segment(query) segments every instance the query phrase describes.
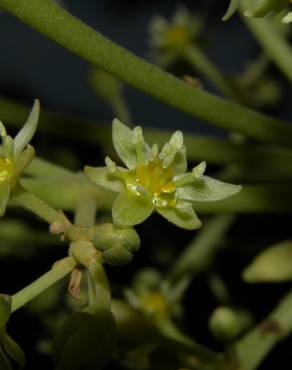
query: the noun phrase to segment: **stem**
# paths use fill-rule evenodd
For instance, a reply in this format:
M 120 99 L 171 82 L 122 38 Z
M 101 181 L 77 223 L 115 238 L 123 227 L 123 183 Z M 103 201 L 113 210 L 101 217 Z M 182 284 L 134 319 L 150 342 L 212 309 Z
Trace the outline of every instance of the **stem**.
M 197 357 L 202 360 L 208 365 L 213 363 L 213 369 L 221 368 L 223 361 L 223 357 L 222 355 L 207 348 L 195 342 L 190 338 L 183 333 L 169 320 L 165 319 L 166 320 L 158 321 L 157 326 L 161 334 L 166 338 L 175 341 L 177 344 L 176 348 L 179 349 L 180 345 L 188 351 L 191 351 L 192 355 Z
M 208 79 L 218 90 L 220 92 L 226 97 L 239 102 L 239 96 L 235 92 L 233 87 L 231 84 L 221 71 L 218 70 L 216 66 L 212 63 L 200 49 L 194 45 L 190 45 L 192 46 L 185 48 L 182 52 L 182 57 L 192 66 L 200 73 Z
M 130 113 L 124 98 L 122 94 L 122 92 L 119 92 L 121 93 L 115 95 L 112 99 L 111 103 L 116 116 L 125 124 L 130 125 L 131 121 L 131 118 Z
M 60 218 L 60 213 L 56 210 L 47 204 L 42 200 L 33 194 L 20 187 L 18 187 L 13 193 L 12 197 L 9 203 L 10 206 L 18 207 L 22 207 L 30 211 L 41 218 L 48 223 L 51 224 Z
M 89 227 L 94 226 L 95 222 L 95 218 L 97 209 L 97 205 L 96 198 L 95 194 L 91 193 L 84 193 L 86 194 L 80 196 L 80 199 L 77 205 L 75 215 L 75 225 L 79 225 L 85 227 Z
M 68 274 L 75 268 L 76 264 L 75 260 L 71 257 L 67 257 L 62 260 L 58 261 L 52 268 L 51 270 L 46 273 L 29 285 L 23 289 L 12 296 L 12 313 L 18 309 L 23 306 L 28 302 L 63 278 Z
M 127 83 L 168 104 L 194 116 L 225 129 L 241 133 L 248 137 L 289 146 L 292 146 L 292 126 L 282 121 L 218 98 L 199 89 L 195 88 L 139 58 L 115 44 L 73 16 L 50 0 L 20 0 L 16 1 L 6 0 L 0 0 L 0 6 L 33 28 L 95 66 L 119 78 Z
M 265 52 L 278 67 L 287 78 L 292 82 L 292 66 L 291 62 L 292 58 L 292 50 L 284 35 L 279 32 L 271 21 L 267 19 L 252 19 L 248 17 L 242 16 L 243 20 L 256 38 Z M 244 9 L 245 6 L 243 1 L 240 8 Z
M 25 169 L 25 173 L 31 176 L 42 177 L 68 178 L 74 176 L 74 173 L 66 169 L 61 166 L 57 165 L 43 159 L 35 157 L 27 169 Z
M 289 335 L 292 331 L 292 291 L 281 300 L 279 304 L 265 320 L 241 338 L 235 343 L 235 348 L 240 366 L 240 370 L 253 370 L 258 368 L 258 366 L 275 345 Z
M 99 209 L 106 210 L 110 209 L 115 198 L 115 194 L 109 191 L 103 189 L 91 183 L 85 178 L 77 178 L 67 180 L 46 178 L 42 179 L 22 179 L 21 181 L 24 187 L 32 192 L 55 208 L 66 210 L 75 210 L 81 194 L 88 192 L 94 193 L 99 205 Z
M 214 259 L 214 255 L 221 243 L 223 237 L 233 221 L 233 217 L 228 215 L 222 215 L 212 218 L 209 222 L 205 224 L 203 229 L 200 232 L 190 243 L 179 257 L 173 267 L 169 272 L 169 277 L 174 280 L 180 279 L 186 276 L 195 275 L 203 271 L 210 266 Z
M 187 149 L 188 159 L 205 160 L 210 163 L 225 164 L 236 163 L 247 166 L 252 166 L 256 169 L 266 169 L 270 171 L 282 168 L 288 172 L 291 167 L 292 159 L 292 151 L 282 148 L 277 147 L 235 143 L 225 139 L 206 136 L 188 133 L 184 133 L 184 139 Z M 112 147 L 111 130 L 110 124 L 102 124 L 95 121 L 72 118 L 54 113 L 42 110 L 39 129 L 43 133 L 55 135 L 66 138 L 83 140 L 87 143 L 98 145 L 104 148 Z M 25 120 L 29 113 L 30 107 L 2 97 L 0 97 L 0 104 L 1 118 L 13 127 L 17 128 L 21 127 L 21 122 Z M 147 127 L 143 129 L 145 139 L 151 143 L 157 143 L 161 148 L 173 132 L 166 130 L 161 130 Z M 33 161 L 31 165 L 33 169 L 27 168 L 28 174 L 31 171 L 33 175 L 38 175 Z M 67 129 L 68 125 L 70 125 L 70 130 Z

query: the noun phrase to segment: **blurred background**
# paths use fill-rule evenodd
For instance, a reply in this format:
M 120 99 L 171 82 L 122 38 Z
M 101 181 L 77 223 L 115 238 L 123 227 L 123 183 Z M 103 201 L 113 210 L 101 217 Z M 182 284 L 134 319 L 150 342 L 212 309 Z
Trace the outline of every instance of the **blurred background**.
M 91 120 L 93 125 L 110 124 L 114 114 L 111 106 L 95 94 L 90 78 L 92 69 L 89 65 L 18 21 L 8 14 L 0 13 L 1 50 L 0 57 L 0 119 L 9 126 L 9 115 L 1 109 L 6 101 L 32 105 L 34 97 L 41 100 L 42 109 L 66 115 L 62 138 L 56 133 L 49 134 L 41 129 L 34 142 L 39 155 L 79 171 L 86 164 L 101 163 L 102 159 L 99 151 L 94 144 L 66 138 L 66 129 L 70 130 L 70 119 Z M 199 45 L 214 63 L 227 74 L 240 76 L 246 68 L 260 53 L 258 45 L 237 14 L 224 24 L 221 20 L 230 1 L 202 0 L 191 1 L 159 0 L 62 0 L 62 5 L 70 12 L 115 42 L 148 61 L 153 61 L 149 44 L 149 23 L 153 16 L 160 15 L 169 18 L 181 3 L 204 21 Z M 250 286 L 241 280 L 240 273 L 246 265 L 263 247 L 279 240 L 291 238 L 291 216 L 271 215 L 255 216 L 245 215 L 237 219 L 225 241 L 227 246 L 217 257 L 214 271 L 220 274 L 231 293 L 234 303 L 252 310 L 256 321 L 268 314 L 291 284 Z M 129 284 L 135 271 L 141 266 L 150 265 L 165 270 L 188 241 L 193 237 L 193 233 L 177 230 L 158 217 L 154 216 L 138 228 L 142 241 L 142 247 L 129 266 L 108 269 L 113 282 L 118 277 L 119 283 Z M 222 136 L 224 132 L 179 112 L 128 86 L 123 86 L 124 97 L 130 112 L 132 122 L 139 125 Z M 64 256 L 65 249 L 53 244 L 48 248 L 43 248 L 34 253 L 24 253 L 28 245 L 22 245 L 22 257 L 18 252 L 11 256 L 8 252 L 0 267 L 1 275 L 0 290 L 9 293 L 16 291 L 44 272 L 56 259 Z M 199 275 L 191 284 L 185 298 L 185 314 L 183 325 L 187 333 L 195 336 L 201 343 L 220 349 L 206 330 L 206 323 L 217 302 L 209 288 L 205 275 Z M 29 369 L 51 369 L 50 361 L 35 344 L 43 337 L 45 326 L 29 311 L 16 312 L 11 331 L 26 351 Z M 291 89 L 276 67 L 268 65 L 268 75 L 276 81 L 277 91 L 276 103 L 260 107 L 263 111 L 284 118 L 291 118 L 290 107 L 292 103 Z M 292 343 L 290 338 L 276 348 L 260 368 L 261 370 L 281 368 L 280 362 L 287 360 Z M 217 94 L 216 90 L 203 76 L 199 75 L 184 62 L 174 64 L 170 71 L 181 77 L 187 75 L 198 78 L 203 88 Z M 27 220 L 30 226 L 45 232 L 46 227 L 28 215 Z M 161 253 L 152 245 L 158 242 L 167 246 Z M 216 172 L 217 168 L 210 166 L 210 171 Z M 18 216 L 18 212 L 12 211 L 11 216 Z

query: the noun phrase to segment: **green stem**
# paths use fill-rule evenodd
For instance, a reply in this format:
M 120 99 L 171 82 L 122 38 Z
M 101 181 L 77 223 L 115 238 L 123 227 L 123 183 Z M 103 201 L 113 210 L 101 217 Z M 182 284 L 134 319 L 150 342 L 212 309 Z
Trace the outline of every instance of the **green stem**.
M 94 226 L 95 222 L 95 218 L 97 209 L 97 203 L 95 194 L 91 192 L 87 192 L 80 196 L 80 200 L 77 204 L 75 215 L 75 225 L 79 225 L 85 227 L 89 227 Z
M 198 202 L 194 203 L 194 209 L 199 213 L 239 213 L 243 214 L 250 213 L 266 213 L 270 212 L 277 213 L 290 213 L 292 208 L 291 186 L 291 182 L 284 182 L 279 184 L 253 185 L 244 185 L 241 191 L 236 195 L 220 201 L 210 202 Z M 48 179 L 42 180 L 36 179 L 23 179 L 22 182 L 26 189 L 32 192 L 55 208 L 74 211 L 80 196 L 80 192 L 85 192 L 87 189 L 95 192 L 98 202 L 99 209 L 104 210 L 110 210 L 114 201 L 116 194 L 102 189 L 87 182 L 76 183 L 71 181 L 52 181 Z M 16 205 L 12 201 L 11 206 Z
M 180 279 L 186 276 L 192 276 L 201 272 L 208 268 L 213 261 L 214 255 L 221 243 L 223 237 L 233 221 L 233 216 L 227 215 L 220 215 L 209 220 L 204 226 L 204 227 L 200 232 L 190 243 L 179 257 L 172 268 L 169 272 L 169 277 L 174 280 Z
M 277 30 L 273 22 L 267 19 L 253 19 L 248 17 L 242 16 L 243 20 L 256 38 L 265 52 L 278 67 L 287 78 L 292 82 L 292 66 L 291 62 L 292 58 L 292 51 L 291 47 L 285 37 L 281 32 Z M 242 2 L 242 10 L 245 6 L 245 2 Z
M 131 118 L 130 113 L 124 98 L 122 94 L 122 92 L 120 92 L 120 93 L 114 96 L 111 102 L 113 109 L 117 118 L 118 118 L 125 124 L 130 125 L 131 123 Z
M 206 92 L 195 88 L 139 58 L 115 44 L 58 6 L 51 0 L 20 0 L 16 1 L 6 0 L 0 0 L 0 6 L 33 28 L 95 66 L 119 78 L 127 83 L 172 106 L 203 120 L 225 129 L 241 133 L 248 137 L 289 146 L 292 146 L 292 126 L 282 121 L 218 98 Z
M 29 166 L 25 171 L 25 173 L 31 176 L 41 177 L 45 177 L 64 178 L 64 179 L 68 178 L 72 178 L 74 175 L 74 173 L 66 169 L 61 166 L 57 165 L 43 159 L 35 157 Z
M 184 140 L 187 148 L 188 158 L 191 160 L 205 160 L 210 163 L 223 164 L 231 164 L 235 163 L 247 166 L 252 166 L 256 169 L 266 169 L 270 171 L 283 168 L 283 171 L 292 171 L 290 164 L 292 161 L 292 151 L 282 148 L 277 147 L 235 143 L 225 139 L 187 133 L 184 133 Z M 87 143 L 98 145 L 104 148 L 112 147 L 111 130 L 111 125 L 89 120 L 80 120 L 73 118 L 42 110 L 40 121 L 39 131 L 47 134 L 56 135 L 59 137 L 82 140 Z M 1 119 L 16 128 L 20 128 L 22 123 L 29 114 L 30 107 L 16 102 L 12 100 L 0 97 L 0 103 Z M 145 139 L 151 143 L 156 143 L 161 147 L 168 140 L 172 133 L 171 131 L 144 127 L 143 130 Z M 28 168 L 26 173 L 38 176 L 43 174 L 41 166 L 37 166 L 32 162 L 32 169 Z M 61 179 L 63 177 L 60 172 Z
M 192 46 L 185 48 L 182 52 L 182 57 L 192 66 L 200 73 L 208 79 L 218 90 L 220 92 L 226 97 L 239 102 L 240 100 L 238 94 L 235 92 L 233 87 L 230 82 L 222 72 L 218 70 L 216 66 L 212 63 L 200 49 L 194 45 L 190 45 Z
M 71 272 L 75 268 L 76 264 L 75 259 L 68 257 L 64 259 L 59 261 L 53 266 L 51 270 L 46 273 L 29 285 L 23 289 L 12 296 L 12 313 L 18 309 L 23 306 L 28 302 L 47 289 L 63 278 Z
M 257 369 L 259 365 L 275 345 L 289 335 L 292 331 L 292 292 L 290 292 L 278 305 L 267 318 L 235 343 L 235 350 L 238 358 L 238 362 L 241 370 L 252 370 Z
M 8 206 L 22 207 L 28 210 L 41 218 L 45 221 L 50 224 L 59 219 L 60 219 L 60 213 L 56 210 L 47 204 L 41 199 L 32 193 L 29 192 L 19 186 L 15 191 L 14 191 Z
M 177 344 L 176 348 L 179 349 L 181 345 L 183 349 L 192 352 L 192 355 L 197 357 L 208 365 L 213 364 L 213 369 L 222 368 L 224 360 L 222 355 L 207 348 L 197 343 L 180 331 L 171 320 L 164 320 L 158 321 L 157 326 L 161 334 L 166 338 L 172 340 Z M 167 341 L 164 343 L 167 344 Z

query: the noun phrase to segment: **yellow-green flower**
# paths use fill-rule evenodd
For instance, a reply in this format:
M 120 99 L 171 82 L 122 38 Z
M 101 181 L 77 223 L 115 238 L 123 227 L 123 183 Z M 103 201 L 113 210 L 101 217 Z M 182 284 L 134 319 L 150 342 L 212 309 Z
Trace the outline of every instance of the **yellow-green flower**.
M 180 6 L 170 20 L 170 21 L 160 16 L 154 17 L 150 23 L 149 28 L 149 44 L 154 53 L 154 56 L 158 63 L 164 65 L 168 64 L 177 57 L 182 49 L 191 44 L 195 37 L 197 37 L 201 30 L 202 26 L 200 20 L 189 12 L 184 6 Z
M 236 185 L 228 184 L 203 175 L 206 166 L 204 161 L 191 171 L 187 172 L 186 150 L 183 141 L 183 135 L 180 131 L 176 131 L 160 151 L 155 143 L 151 148 L 144 140 L 141 127 L 137 126 L 132 130 L 116 119 L 113 122 L 113 142 L 115 150 L 127 168 L 117 166 L 110 158 L 106 157 L 106 167 L 86 167 L 85 172 L 90 179 L 97 184 L 112 191 L 120 193 L 113 204 L 112 215 L 114 223 L 121 227 L 127 227 L 141 223 L 155 211 L 176 225 L 185 229 L 198 229 L 202 224 L 193 210 L 193 202 L 212 201 L 217 201 L 238 193 L 241 187 Z
M 34 156 L 34 149 L 29 143 L 33 136 L 36 130 L 39 114 L 39 101 L 36 100 L 26 123 L 18 133 L 14 139 L 8 135 L 4 126 L 0 120 L 0 135 L 2 140 L 2 144 L 0 150 L 0 217 L 4 214 L 11 191 L 15 186 L 22 172 L 30 163 Z

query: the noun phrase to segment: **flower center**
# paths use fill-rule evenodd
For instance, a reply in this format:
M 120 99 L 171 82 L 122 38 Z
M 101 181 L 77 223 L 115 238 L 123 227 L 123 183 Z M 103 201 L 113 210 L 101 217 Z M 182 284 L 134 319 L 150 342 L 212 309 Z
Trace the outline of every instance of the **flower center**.
M 175 25 L 177 26 L 172 26 L 168 31 L 165 36 L 165 46 L 168 47 L 180 47 L 184 46 L 190 42 L 191 40 L 190 34 L 186 28 L 180 25 Z
M 11 174 L 13 171 L 14 165 L 12 160 L 7 158 L 1 158 L 0 156 L 0 182 L 2 182 L 6 180 Z
M 137 191 L 141 194 L 141 190 L 145 191 L 152 199 L 152 201 L 155 205 L 160 206 L 174 205 L 175 201 L 174 192 L 176 188 L 175 184 L 172 180 L 173 174 L 173 170 L 171 166 L 163 169 L 162 162 L 158 157 L 153 160 L 146 165 L 140 164 L 133 170 L 129 172 L 130 181 L 127 181 L 127 187 L 132 190 Z M 131 180 L 134 180 L 134 184 L 133 184 Z

